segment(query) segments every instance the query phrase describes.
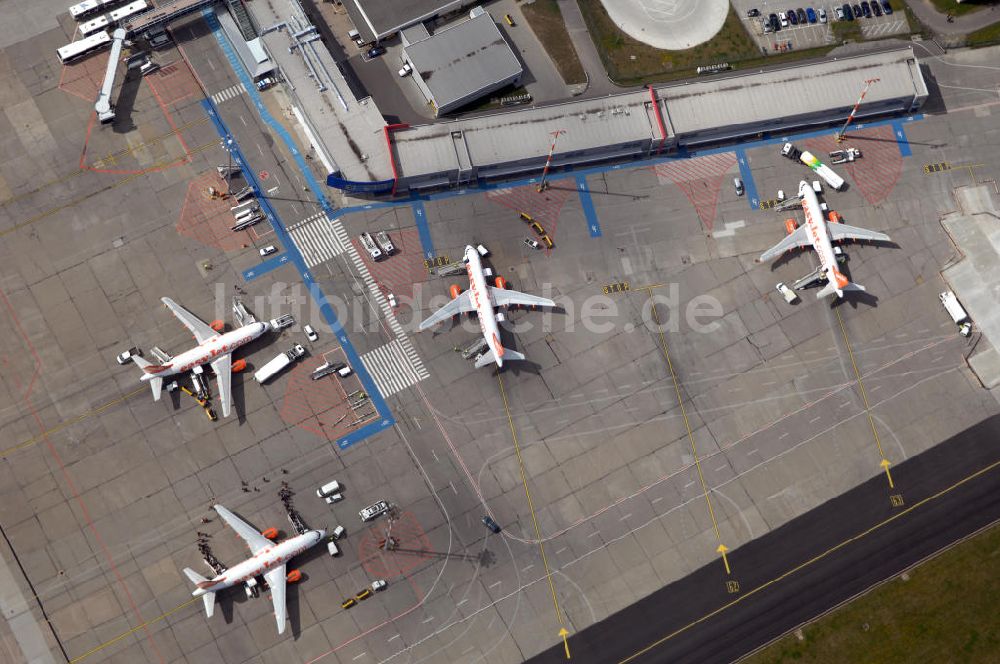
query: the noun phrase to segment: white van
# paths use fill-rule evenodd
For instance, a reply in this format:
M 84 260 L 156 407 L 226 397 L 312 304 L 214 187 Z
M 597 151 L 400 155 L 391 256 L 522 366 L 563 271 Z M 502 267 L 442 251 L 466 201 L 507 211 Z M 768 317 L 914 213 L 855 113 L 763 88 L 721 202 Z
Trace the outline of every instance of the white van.
M 340 552 L 336 542 L 332 541 L 327 541 L 327 549 L 330 556 L 338 556 Z
M 328 495 L 337 492 L 342 488 L 338 481 L 334 480 L 324 485 L 318 489 L 316 493 L 318 497 L 323 498 Z

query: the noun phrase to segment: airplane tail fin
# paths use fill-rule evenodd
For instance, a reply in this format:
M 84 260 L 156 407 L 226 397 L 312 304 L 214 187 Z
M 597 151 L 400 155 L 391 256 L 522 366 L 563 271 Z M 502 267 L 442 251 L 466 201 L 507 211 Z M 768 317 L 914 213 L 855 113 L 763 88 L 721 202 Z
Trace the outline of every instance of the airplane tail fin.
M 137 355 L 133 357 L 133 361 L 144 372 L 143 379 L 149 381 L 154 400 L 157 401 L 160 399 L 163 381 L 162 377 L 156 375 L 157 373 L 169 368 L 169 365 L 154 365 L 140 356 Z
M 203 590 L 207 587 L 212 586 L 211 581 L 189 568 L 184 568 L 185 575 L 196 585 L 198 590 Z M 204 604 L 207 617 L 212 617 L 214 612 L 215 600 L 215 592 L 210 591 L 202 593 L 202 597 Z
M 835 293 L 839 297 L 843 297 L 844 291 L 866 291 L 864 286 L 849 281 L 847 277 L 837 270 L 833 270 L 833 279 L 829 280 L 826 286 L 816 293 L 818 300 Z
M 496 362 L 496 358 L 492 350 L 488 350 L 488 351 L 479 356 L 475 364 L 475 368 L 480 368 Z M 504 347 L 504 351 L 502 354 L 502 361 L 517 360 L 524 360 L 525 356 L 521 353 Z

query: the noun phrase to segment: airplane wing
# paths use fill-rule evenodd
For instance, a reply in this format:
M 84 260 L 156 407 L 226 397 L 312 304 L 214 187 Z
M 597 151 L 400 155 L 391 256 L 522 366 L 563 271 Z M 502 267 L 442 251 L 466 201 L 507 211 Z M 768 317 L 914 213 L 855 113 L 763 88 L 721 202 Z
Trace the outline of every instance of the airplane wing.
M 778 243 L 763 253 L 759 258 L 759 262 L 765 262 L 792 249 L 804 247 L 812 245 L 807 236 L 805 226 L 799 226 L 795 231 L 787 235 Z
M 887 242 L 891 241 L 888 235 L 879 232 L 852 226 L 841 223 L 831 223 L 827 225 L 832 241 L 838 241 L 847 239 L 877 241 Z
M 535 306 L 556 307 L 555 303 L 550 299 L 524 293 L 513 290 L 504 289 L 488 286 L 494 302 L 497 306 L 505 306 L 516 305 Z
M 212 369 L 216 375 L 219 393 L 219 398 L 222 410 L 223 417 L 228 417 L 230 413 L 232 404 L 231 389 L 231 378 L 232 374 L 231 367 L 232 362 L 231 353 L 219 356 L 211 362 Z
M 227 509 L 221 505 L 215 505 L 214 509 L 231 528 L 241 537 L 245 540 L 253 555 L 264 549 L 273 546 L 272 542 L 266 538 L 252 526 L 238 517 Z
M 465 291 L 456 298 L 451 300 L 420 324 L 418 329 L 423 331 L 444 320 L 458 314 L 475 310 L 469 295 L 469 291 Z
M 278 633 L 282 635 L 286 626 L 286 566 L 283 564 L 265 573 L 264 577 L 271 591 L 274 613 L 277 623 Z
M 162 297 L 161 300 L 171 311 L 189 330 L 192 333 L 199 344 L 212 337 L 217 335 L 216 331 L 192 313 L 176 303 L 168 297 Z

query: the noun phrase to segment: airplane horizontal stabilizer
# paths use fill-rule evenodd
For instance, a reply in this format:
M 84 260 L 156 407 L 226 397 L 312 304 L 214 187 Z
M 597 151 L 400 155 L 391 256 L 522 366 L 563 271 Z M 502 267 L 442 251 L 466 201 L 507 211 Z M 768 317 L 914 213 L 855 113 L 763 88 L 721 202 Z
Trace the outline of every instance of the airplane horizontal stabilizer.
M 206 613 L 206 617 L 210 618 L 214 615 L 215 597 L 215 592 L 206 592 L 202 597 Z
M 475 364 L 475 368 L 481 368 L 497 361 L 496 360 L 493 350 L 489 350 L 481 355 L 477 360 Z M 518 360 L 524 360 L 525 356 L 521 353 L 510 349 L 504 348 L 502 356 L 503 361 Z
M 856 291 L 865 292 L 866 288 L 862 285 L 851 282 L 848 282 L 842 285 L 838 289 L 838 284 L 835 282 L 830 282 L 823 288 L 817 292 L 817 300 L 836 293 L 837 297 L 842 297 L 844 291 Z
M 162 371 L 167 368 L 161 365 L 154 365 L 144 358 L 138 355 L 133 356 L 133 361 L 144 373 L 144 379 L 150 383 L 154 401 L 160 400 L 163 378 L 155 375 L 158 371 Z

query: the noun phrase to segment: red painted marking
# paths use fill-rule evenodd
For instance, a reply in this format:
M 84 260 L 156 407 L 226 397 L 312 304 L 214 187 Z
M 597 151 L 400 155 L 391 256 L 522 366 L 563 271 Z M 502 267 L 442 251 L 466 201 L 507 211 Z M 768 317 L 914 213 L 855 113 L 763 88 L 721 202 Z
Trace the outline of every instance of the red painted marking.
M 563 208 L 568 199 L 575 194 L 575 189 L 570 187 L 550 188 L 540 194 L 532 184 L 520 187 L 506 188 L 491 191 L 486 194 L 486 199 L 515 211 L 527 213 L 540 223 L 555 243 L 558 223 Z M 524 230 L 526 235 L 534 234 L 526 224 Z M 545 249 L 546 256 L 551 255 L 551 249 Z
M 270 175 L 268 171 L 264 170 L 263 170 L 259 172 L 259 179 L 263 181 L 269 179 Z
M 852 184 L 870 204 L 876 205 L 884 201 L 895 187 L 901 175 L 903 158 L 900 153 L 893 127 L 889 124 L 850 132 L 844 144 L 837 144 L 833 135 L 816 138 L 807 142 L 807 147 L 818 155 L 823 162 L 828 152 L 848 145 L 861 149 L 863 156 L 852 163 L 832 166 L 835 170 L 843 167 L 852 180 Z
M 139 625 L 141 625 L 149 645 L 161 663 L 165 664 L 166 660 L 153 639 L 148 626 L 142 616 L 135 601 L 110 552 L 90 516 L 89 511 L 66 467 L 47 433 L 47 429 L 41 420 L 31 399 L 31 395 L 35 382 L 40 374 L 42 365 L 36 349 L 28 336 L 24 331 L 5 291 L 0 290 L 0 294 L 19 334 L 25 343 L 34 361 L 35 367 L 23 399 L 24 404 L 30 412 L 36 424 L 50 454 L 59 467 L 66 485 L 76 501 L 94 539 L 102 551 L 109 566 L 129 604 Z
M 734 152 L 727 152 L 689 159 L 677 159 L 652 167 L 662 184 L 668 181 L 676 185 L 690 201 L 704 226 L 710 233 L 713 228 L 718 199 L 725 174 L 734 168 L 737 162 Z

